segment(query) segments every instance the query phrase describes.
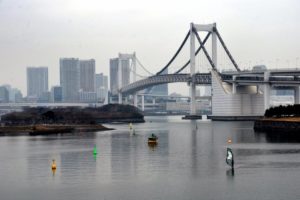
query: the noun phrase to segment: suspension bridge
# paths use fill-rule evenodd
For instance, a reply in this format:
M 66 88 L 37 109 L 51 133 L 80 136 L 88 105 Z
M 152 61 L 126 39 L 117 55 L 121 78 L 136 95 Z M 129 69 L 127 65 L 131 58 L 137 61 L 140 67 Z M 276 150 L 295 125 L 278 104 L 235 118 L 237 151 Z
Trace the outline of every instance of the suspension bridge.
M 300 70 L 296 69 L 267 70 L 249 71 L 242 71 L 228 49 L 217 28 L 216 23 L 210 24 L 195 24 L 191 23 L 189 30 L 178 49 L 168 63 L 155 74 L 151 74 L 141 63 L 137 58 L 135 54 L 122 54 L 118 68 L 118 98 L 120 105 L 122 102 L 122 97 L 132 95 L 135 107 L 137 104 L 137 92 L 147 88 L 162 84 L 181 82 L 189 83 L 190 91 L 190 116 L 196 115 L 196 85 L 208 85 L 212 86 L 212 115 L 217 116 L 261 116 L 270 105 L 270 90 L 277 87 L 293 89 L 294 95 L 295 103 L 299 103 Z M 173 73 L 165 73 L 177 57 L 189 39 L 190 43 L 189 50 L 189 59 L 179 68 Z M 227 72 L 221 72 L 218 66 L 217 47 L 217 40 L 220 44 L 234 68 L 234 70 Z M 127 85 L 122 85 L 122 59 L 132 59 L 133 81 Z M 211 67 L 209 73 L 196 73 L 195 67 L 196 57 L 202 51 Z M 137 62 L 150 76 L 147 77 L 137 74 L 136 70 Z M 210 37 L 211 39 L 211 53 L 209 54 L 205 45 Z M 202 41 L 199 32 L 205 32 L 206 35 Z M 182 73 L 186 68 L 190 73 Z M 142 77 L 141 81 L 136 79 L 137 76 Z M 196 49 L 196 40 L 198 44 Z

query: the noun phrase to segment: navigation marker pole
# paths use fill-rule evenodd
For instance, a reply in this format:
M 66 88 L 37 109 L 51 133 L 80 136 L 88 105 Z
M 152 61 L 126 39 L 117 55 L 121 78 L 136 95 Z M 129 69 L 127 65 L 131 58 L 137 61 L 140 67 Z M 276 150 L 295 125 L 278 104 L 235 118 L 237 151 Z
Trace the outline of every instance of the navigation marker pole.
M 226 162 L 230 167 L 231 165 L 232 171 L 234 168 L 234 158 L 233 153 L 231 148 L 227 148 Z

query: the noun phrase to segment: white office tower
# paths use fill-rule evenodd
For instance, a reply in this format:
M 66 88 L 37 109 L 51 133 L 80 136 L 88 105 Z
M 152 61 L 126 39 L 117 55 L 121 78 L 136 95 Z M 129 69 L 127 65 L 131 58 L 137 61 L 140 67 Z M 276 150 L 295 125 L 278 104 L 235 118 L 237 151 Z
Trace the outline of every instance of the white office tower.
M 65 102 L 78 102 L 79 100 L 80 79 L 80 68 L 79 59 L 77 58 L 61 58 L 60 61 L 60 85 L 62 88 L 62 101 Z
M 48 92 L 48 68 L 46 67 L 27 67 L 27 97 L 37 98 L 37 99 L 42 97 L 42 95 Z

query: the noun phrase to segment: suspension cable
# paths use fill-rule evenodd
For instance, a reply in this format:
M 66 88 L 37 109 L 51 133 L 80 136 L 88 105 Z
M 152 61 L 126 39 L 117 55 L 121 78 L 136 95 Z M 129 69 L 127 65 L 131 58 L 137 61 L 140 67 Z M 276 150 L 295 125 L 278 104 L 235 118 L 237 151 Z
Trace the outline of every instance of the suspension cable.
M 152 76 L 153 74 L 154 76 L 154 74 L 147 70 L 141 63 L 137 57 L 135 57 L 137 62 L 138 62 L 138 63 L 148 74 Z
M 130 68 L 129 68 L 132 73 L 141 78 L 148 78 L 148 76 L 144 76 L 137 73 L 133 71 L 131 67 L 132 67 L 131 65 Z
M 203 42 L 196 51 L 195 53 L 195 57 L 197 55 L 204 46 L 211 33 L 210 31 L 206 36 Z M 179 73 L 183 70 L 190 64 L 190 60 L 188 60 L 185 65 L 182 66 L 184 67 L 182 67 L 177 71 L 173 74 L 178 74 Z
M 174 60 L 177 56 L 183 47 L 190 35 L 190 33 L 188 32 L 185 37 L 185 38 L 181 44 L 179 48 L 176 52 L 175 54 L 167 64 L 166 66 L 161 69 L 157 74 L 156 72 L 156 75 L 160 75 L 163 71 L 165 71 Z
M 217 71 L 217 69 L 211 58 L 208 53 L 205 47 L 203 45 L 203 51 L 209 62 L 213 69 L 213 70 Z M 193 32 L 194 32 L 197 39 L 201 46 L 203 43 L 200 38 L 198 34 L 198 33 L 195 28 L 193 28 Z
M 217 29 L 218 28 L 214 28 L 214 30 L 213 30 L 216 34 L 219 40 L 228 56 L 232 63 L 236 69 L 237 71 L 241 71 L 239 67 L 233 58 L 231 54 L 227 48 L 224 42 Z

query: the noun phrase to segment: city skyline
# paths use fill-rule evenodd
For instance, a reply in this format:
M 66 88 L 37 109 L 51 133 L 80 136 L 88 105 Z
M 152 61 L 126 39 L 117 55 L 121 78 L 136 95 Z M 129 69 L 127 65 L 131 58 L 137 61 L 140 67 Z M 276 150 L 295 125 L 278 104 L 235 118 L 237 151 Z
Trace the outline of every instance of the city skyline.
M 271 67 L 280 66 L 284 67 L 300 65 L 299 55 L 300 49 L 300 40 L 296 38 L 300 32 L 298 24 L 299 15 L 298 10 L 300 2 L 295 0 L 281 1 L 253 1 L 247 0 L 243 2 L 231 0 L 225 2 L 220 0 L 208 1 L 162 2 L 158 1 L 150 2 L 140 2 L 132 0 L 128 3 L 117 1 L 113 3 L 106 2 L 104 8 L 100 2 L 91 0 L 83 1 L 77 0 L 55 1 L 38 1 L 22 0 L 6 1 L 0 1 L 1 24 L 0 31 L 0 52 L 2 56 L 0 63 L 0 84 L 8 84 L 21 89 L 25 95 L 26 79 L 25 72 L 27 66 L 35 66 L 44 65 L 49 67 L 49 85 L 59 85 L 59 57 L 78 57 L 85 59 L 92 57 L 97 60 L 96 73 L 109 73 L 109 58 L 113 57 L 119 52 L 131 52 L 136 51 L 139 59 L 150 71 L 154 73 L 167 63 L 188 30 L 190 22 L 199 23 L 216 23 L 233 55 L 242 68 L 257 64 L 265 64 Z M 174 91 L 174 85 L 170 84 L 170 92 Z M 16 75 L 14 71 L 18 71 L 20 75 Z M 169 10 L 169 4 L 173 6 Z

